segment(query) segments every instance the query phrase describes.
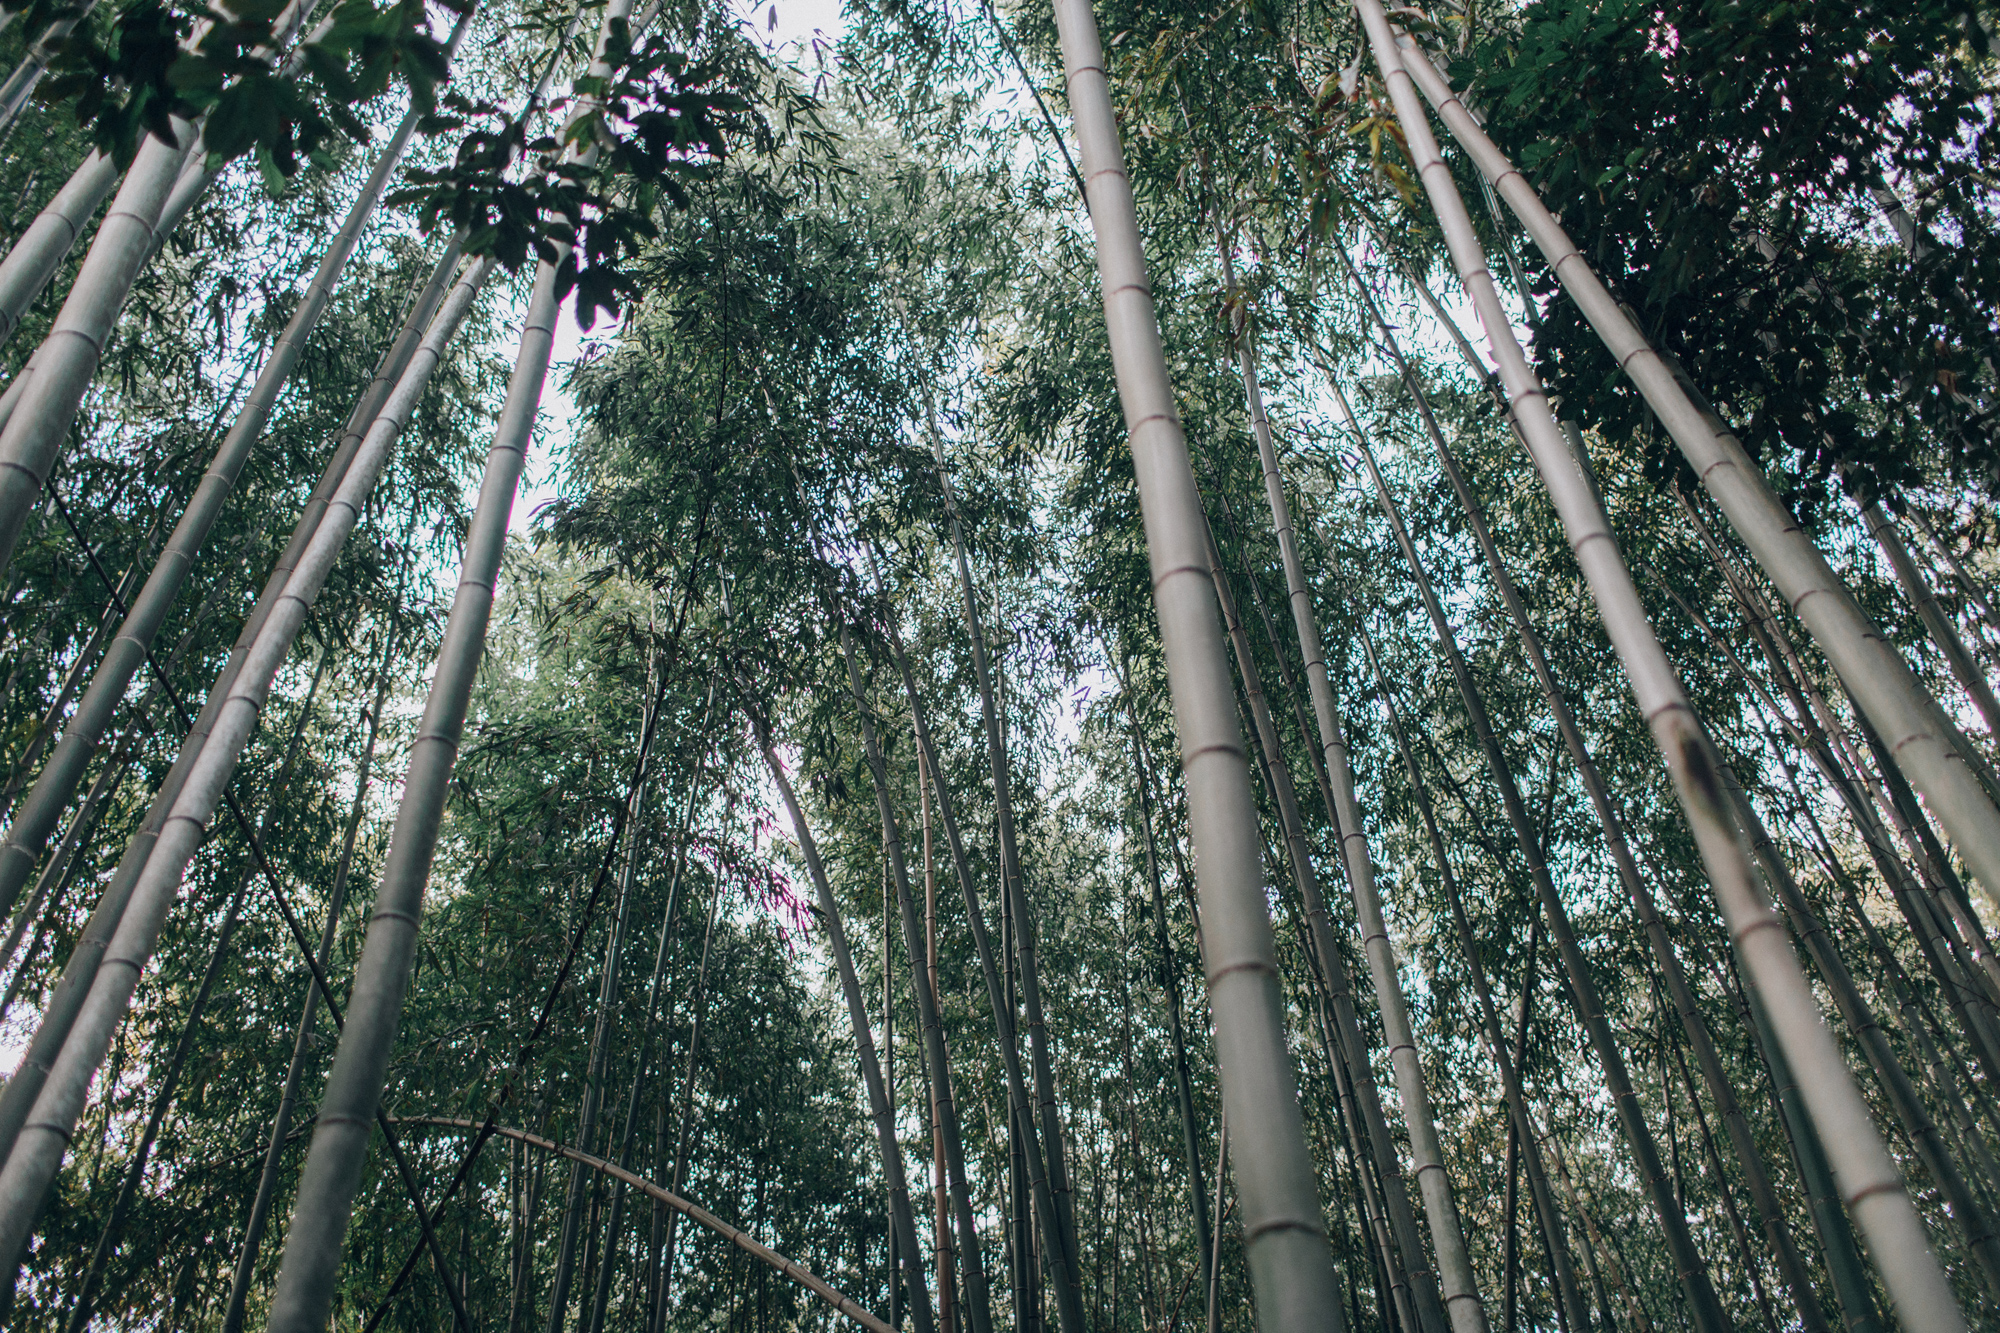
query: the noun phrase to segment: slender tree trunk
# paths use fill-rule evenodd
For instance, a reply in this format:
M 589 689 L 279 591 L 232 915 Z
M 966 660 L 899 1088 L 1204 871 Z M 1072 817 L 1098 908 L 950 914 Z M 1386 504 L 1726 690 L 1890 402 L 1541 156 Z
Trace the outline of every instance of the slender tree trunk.
M 934 1091 L 930 1099 L 933 1176 L 933 1249 L 939 1296 L 938 1333 L 955 1333 L 958 1323 L 954 1299 L 957 1283 L 951 1240 L 951 1215 L 942 1106 Z M 919 786 L 923 841 L 925 972 L 934 998 L 939 994 L 936 881 L 930 794 L 934 776 L 919 749 Z
M 1323 1327 L 1327 1312 L 1340 1301 L 1283 1027 L 1273 934 L 1264 895 L 1256 810 L 1231 695 L 1225 651 L 1204 572 L 1205 523 L 1170 387 L 1101 47 L 1089 0 L 1054 0 L 1068 96 L 1096 242 L 1107 327 L 1135 464 L 1155 600 L 1181 747 L 1200 891 L 1209 993 L 1224 1101 L 1235 1127 L 1247 1260 L 1261 1327 L 1269 1333 Z
M 1186 1045 L 1177 960 L 1169 933 L 1155 838 L 1150 771 L 1127 668 L 1120 670 L 1120 678 L 1133 744 L 1134 767 L 1149 885 L 1154 945 L 1158 958 L 1158 981 L 1166 1000 L 1171 1048 L 1174 1061 L 1176 1097 L 1188 1176 L 1190 1211 L 1195 1229 L 1197 1254 L 1205 1267 L 1212 1244 L 1207 1201 L 1201 1185 L 1206 1173 L 1202 1163 Z
M 765 763 L 786 807 L 819 900 L 819 917 L 841 981 L 874 1122 L 884 1172 L 891 1198 L 894 1229 L 903 1250 L 903 1271 L 914 1296 L 920 1333 L 933 1333 L 926 1283 L 916 1243 L 916 1232 L 901 1150 L 869 1026 L 868 1013 L 836 900 L 801 808 L 776 754 L 767 720 L 750 701 L 746 687 L 743 701 Z M 666 1308 L 665 1277 L 656 1306 L 654 1333 L 658 1333 Z
M 638 1112 L 657 1027 L 660 1001 L 665 984 L 669 949 L 689 853 L 689 837 L 699 774 L 690 780 L 678 829 L 678 850 L 659 937 L 653 971 L 647 989 L 647 1008 L 614 1161 L 628 1169 L 638 1129 Z M 602 1333 L 607 1313 L 612 1270 L 611 1249 L 599 1277 L 597 1293 L 587 1333 Z M 620 1228 L 625 1189 L 622 1181 L 615 1185 L 608 1233 L 615 1238 Z M 711 676 L 699 735 L 709 734 L 717 681 Z
M 614 909 L 607 933 L 604 959 L 575 1139 L 586 1151 L 594 1144 L 598 1115 L 602 1104 L 610 1035 L 617 1003 L 617 984 L 636 866 L 638 831 L 646 785 L 643 773 L 628 795 L 625 823 L 628 831 Z M 586 1183 L 595 1189 L 599 1181 L 581 1165 L 573 1162 L 548 1311 L 547 1333 L 559 1333 L 566 1321 Z M 642 724 L 643 745 L 649 745 L 656 731 L 658 710 L 664 694 L 664 679 L 657 691 L 649 678 L 647 693 L 649 701 Z M 584 1317 L 589 1322 L 594 1289 L 586 1282 Z M 594 1226 L 590 1230 L 593 1246 L 596 1233 Z
M 1722 914 L 1746 968 L 1754 974 L 1793 1061 L 1814 1088 L 1813 1110 L 1883 1278 L 1907 1326 L 1922 1333 L 1958 1333 L 1965 1321 L 1943 1271 L 1930 1251 L 1923 1225 L 1837 1047 L 1745 854 L 1713 751 L 1654 635 L 1597 498 L 1579 470 L 1549 410 L 1547 399 L 1500 306 L 1481 247 L 1433 136 L 1379 0 L 1356 0 L 1376 60 L 1459 275 L 1484 324 L 1511 406 L 1632 686 L 1635 702 L 1665 760 Z M 1731 470 L 1730 482 L 1755 485 L 1754 469 L 1702 466 L 1731 460 L 1702 458 L 1695 469 L 1713 486 L 1723 484 L 1713 472 Z M 1976 791 L 1990 820 L 1976 813 L 1963 835 L 2000 818 Z M 1871 670 L 1908 672 L 1901 660 L 1889 653 L 1889 664 L 1870 663 Z M 1884 729 L 1899 743 L 1915 734 L 1906 726 Z M 1963 797 L 1969 773 L 1946 794 Z M 1814 604 L 1842 600 L 1832 589 Z

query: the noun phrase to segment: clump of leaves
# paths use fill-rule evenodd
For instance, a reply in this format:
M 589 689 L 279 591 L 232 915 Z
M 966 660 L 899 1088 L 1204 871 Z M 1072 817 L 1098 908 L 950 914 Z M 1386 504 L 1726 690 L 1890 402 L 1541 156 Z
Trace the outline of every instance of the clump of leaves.
M 129 164 L 145 134 L 174 142 L 173 120 L 200 121 L 209 169 L 253 151 L 273 192 L 298 170 L 301 158 L 327 164 L 326 146 L 337 134 L 365 142 L 366 130 L 352 109 L 375 98 L 400 77 L 417 106 L 431 106 L 447 65 L 444 48 L 430 35 L 425 0 L 399 0 L 379 8 L 368 0 L 343 0 L 325 26 L 300 48 L 296 65 L 279 53 L 280 21 L 288 17 L 286 0 L 243 0 L 227 8 L 199 9 L 167 0 L 135 0 L 105 33 L 80 24 L 53 60 L 39 97 L 52 106 L 68 105 L 98 147 L 123 167 Z M 472 0 L 442 0 L 447 9 L 464 14 Z
M 578 79 L 572 111 L 560 134 L 527 137 L 534 106 L 511 115 L 495 103 L 448 94 L 423 127 L 429 132 L 467 131 L 450 166 L 406 172 L 410 186 L 390 196 L 391 204 L 415 204 L 427 232 L 442 220 L 463 231 L 468 253 L 489 254 L 511 270 L 534 258 L 556 264 L 558 297 L 575 292 L 578 323 L 591 328 L 600 309 L 616 315 L 622 301 L 638 295 L 638 282 L 626 265 L 658 231 L 656 217 L 664 207 L 687 208 L 689 185 L 715 171 L 729 155 L 731 141 L 747 138 L 767 148 L 772 138 L 722 59 L 697 60 L 662 36 L 634 45 L 627 25 L 614 22 L 604 57 L 611 74 Z

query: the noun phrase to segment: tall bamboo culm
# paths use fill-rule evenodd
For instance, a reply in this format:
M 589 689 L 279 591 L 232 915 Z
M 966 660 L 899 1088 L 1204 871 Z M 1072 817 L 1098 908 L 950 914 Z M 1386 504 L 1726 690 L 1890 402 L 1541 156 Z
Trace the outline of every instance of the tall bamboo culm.
M 1098 34 L 1089 0 L 1054 0 L 1069 100 L 1095 238 L 1106 322 L 1136 473 L 1158 618 L 1179 736 L 1197 872 L 1209 994 L 1224 1105 L 1234 1129 L 1234 1164 L 1245 1245 L 1260 1330 L 1269 1333 L 1321 1329 L 1339 1296 L 1285 1032 L 1273 935 L 1264 897 L 1259 828 L 1206 561 L 1206 524 L 1171 391 Z
M 1468 213 L 1442 157 L 1379 0 L 1356 0 L 1368 39 L 1461 281 L 1480 316 L 1518 425 L 1561 521 L 1631 685 L 1636 704 L 1661 750 L 1737 953 L 1763 996 L 1787 1055 L 1812 1093 L 1811 1112 L 1832 1157 L 1843 1195 L 1872 1248 L 1875 1265 L 1906 1327 L 1919 1333 L 1957 1333 L 1966 1326 L 1946 1277 L 1930 1250 L 1924 1227 L 1786 939 L 1784 927 L 1755 879 L 1713 751 L 1649 623 L 1597 497 L 1572 457 L 1498 298 Z
M 917 1333 L 930 1333 L 928 1286 L 920 1253 L 903 1159 L 880 1063 L 870 1030 L 869 1015 L 839 909 L 803 811 L 777 757 L 769 727 L 761 712 L 745 703 L 762 756 L 788 814 L 819 903 L 821 924 L 841 983 L 875 1129 L 885 1180 L 891 1200 L 891 1222 L 900 1243 L 902 1272 L 922 1316 Z M 664 1298 L 656 1310 L 655 1329 L 664 1326 Z
M 407 115 L 378 155 L 342 226 L 327 247 L 304 294 L 223 439 L 146 582 L 122 623 L 55 749 L 0 845 L 0 915 L 10 909 L 75 788 L 207 539 L 330 299 L 336 283 L 420 119 L 414 110 Z M 466 12 L 453 31 L 447 55 L 455 55 L 470 26 L 472 11 Z
M 1387 929 L 1369 846 L 1329 677 L 1317 617 L 1306 582 L 1264 398 L 1255 343 L 1247 329 L 1237 340 L 1236 353 L 1274 535 L 1277 542 L 1337 820 L 1337 832 L 1394 1075 L 1433 1246 L 1445 1310 L 1456 1333 L 1485 1333 L 1488 1323 L 1439 1142 L 1432 1105 Z M 1217 235 L 1226 286 L 1235 290 L 1233 261 L 1219 226 Z
M 1448 128 L 1543 252 L 1552 272 L 1666 429 L 1747 548 L 1808 629 L 1854 701 L 1884 736 L 1914 785 L 1932 806 L 1991 902 L 2000 907 L 2000 810 L 1973 772 L 1959 761 L 1949 722 L 1903 659 L 1859 606 L 1793 515 L 1786 510 L 1739 441 L 1657 352 L 1607 290 L 1524 176 L 1504 157 L 1415 42 L 1402 38 L 1408 68 Z M 1406 121 L 1422 112 L 1414 97 Z M 1381 58 L 1401 59 L 1392 46 Z

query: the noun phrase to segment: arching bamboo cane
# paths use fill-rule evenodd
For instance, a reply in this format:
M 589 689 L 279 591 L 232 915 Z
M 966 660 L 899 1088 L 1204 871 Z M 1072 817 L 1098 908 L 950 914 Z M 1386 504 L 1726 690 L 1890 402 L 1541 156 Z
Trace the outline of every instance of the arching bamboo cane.
M 1460 278 L 1478 310 L 1523 434 L 1631 683 L 1636 704 L 1656 737 L 1735 946 L 1760 988 L 1789 1057 L 1813 1092 L 1812 1108 L 1847 1200 L 1874 1252 L 1876 1266 L 1907 1327 L 1927 1333 L 1958 1333 L 1965 1320 L 1926 1239 L 1921 1222 L 1783 936 L 1782 926 L 1751 871 L 1713 752 L 1650 626 L 1595 495 L 1576 468 L 1532 370 L 1506 321 L 1467 212 L 1441 156 L 1379 0 L 1356 0 L 1372 49 Z
M 1068 93 L 1096 241 L 1106 321 L 1134 460 L 1158 619 L 1175 709 L 1198 873 L 1209 991 L 1224 1102 L 1235 1129 L 1235 1171 L 1259 1324 L 1268 1333 L 1320 1328 L 1339 1297 L 1284 1033 L 1272 930 L 1263 895 L 1257 820 L 1205 558 L 1206 526 L 1170 388 L 1101 48 L 1089 0 L 1054 0 Z
M 892 1208 L 892 1221 L 903 1247 L 903 1271 L 920 1315 L 919 1333 L 929 1333 L 927 1286 L 919 1250 L 902 1154 L 869 1026 L 868 1012 L 835 897 L 802 810 L 776 754 L 767 721 L 749 701 L 745 691 L 744 705 L 768 770 L 786 808 L 819 900 L 819 916 L 841 983 L 869 1101 Z M 664 1313 L 663 1298 L 658 1307 Z
M 1615 867 L 1636 912 L 1712 1098 L 1716 1104 L 1765 1233 L 1807 1333 L 1817 1333 L 1825 1327 L 1824 1317 L 1760 1152 L 1721 1063 L 1712 1038 L 1649 889 L 1640 874 L 1623 827 L 1573 713 L 1548 664 L 1546 653 L 1456 456 L 1444 438 L 1422 386 L 1389 325 L 1343 250 L 1337 253 L 1415 403 L 1417 411 L 1506 608 L 1520 646 L 1560 732 L 1596 814 Z
M 168 544 L 116 636 L 50 760 L 0 848 L 0 913 L 7 911 L 81 777 L 83 771 L 211 531 L 331 296 L 335 285 L 420 118 L 414 109 L 406 116 L 380 154 L 339 231 L 322 256 L 318 269 L 173 531 Z M 450 269 L 442 264 L 422 293 L 370 388 L 385 390 L 401 369 L 392 362 L 415 349 L 413 323 L 420 329 Z M 319 493 L 344 472 L 344 460 L 374 417 L 366 394 L 315 494 L 321 505 L 308 507 L 315 522 L 326 498 Z M 470 25 L 470 10 L 454 30 L 448 52 L 455 53 Z M 455 244 L 445 258 L 455 264 Z
M 1409 59 L 1402 61 L 1387 33 L 1380 58 L 1417 80 L 1449 129 L 1542 250 L 1554 275 L 1659 419 L 1757 561 L 1806 625 L 1854 701 L 1885 736 L 1916 787 L 1933 806 L 1991 901 L 2000 906 L 2000 811 L 1973 773 L 1955 760 L 1950 726 L 1904 660 L 1869 620 L 1793 516 L 1785 509 L 1739 441 L 1673 371 L 1606 289 L 1530 184 L 1498 150 L 1426 56 L 1404 37 Z M 1403 121 L 1422 116 L 1415 98 Z
M 1535 1125 L 1492 996 L 1485 968 L 1434 812 L 1390 686 L 1365 624 L 1357 624 L 1358 633 L 1401 756 L 1442 882 L 1462 954 L 1470 974 L 1480 1011 L 1481 1032 L 1502 1082 L 1503 1092 L 1530 1186 L 1531 1199 L 1556 1276 L 1558 1295 L 1572 1329 L 1589 1329 L 1590 1320 L 1576 1284 L 1567 1240 L 1540 1151 L 1541 1133 Z
M 65 1136 L 147 957 L 207 818 L 222 798 L 230 771 L 247 740 L 265 695 L 382 466 L 386 456 L 492 265 L 480 260 L 457 283 L 367 435 L 309 541 L 304 543 L 298 566 L 269 592 L 268 617 L 252 636 L 247 627 L 189 735 L 140 832 L 133 840 L 90 920 L 17 1072 L 0 1093 L 0 1147 L 14 1166 L 22 1130 L 45 1093 L 54 1097 L 41 1117 L 43 1142 L 26 1180 L 58 1166 Z M 4 1252 L 18 1208 L 31 1213 L 41 1205 L 39 1187 L 22 1196 L 9 1196 L 5 1171 L 0 1171 L 0 1252 Z M 71 1041 L 94 1001 L 93 1029 L 80 1046 Z M 103 978 L 99 963 L 110 954 L 122 964 L 115 979 Z M 67 1087 L 48 1088 L 68 1055 Z M 175 836 L 166 861 L 154 862 L 170 832 Z M 130 910 L 134 900 L 146 904 L 136 917 Z
M 222 1333 L 242 1333 L 256 1262 L 275 1196 L 299 1087 L 311 1049 L 321 991 L 309 976 L 295 1034 L 294 1047 L 271 1124 L 258 1184 L 239 1245 L 222 1324 Z M 332 882 L 327 893 L 324 922 L 315 959 L 316 969 L 322 974 L 329 965 L 345 903 L 380 730 L 382 711 L 389 690 L 392 643 L 386 645 L 366 728 L 355 791 Z
M 495 1127 L 495 1134 L 580 1163 L 643 1192 L 718 1235 L 810 1290 L 833 1309 L 874 1333 L 898 1333 L 895 1329 L 867 1312 L 864 1308 L 803 1268 L 699 1206 L 621 1166 L 548 1139 L 513 1128 Z M 392 1123 L 444 1127 L 478 1132 L 482 1122 L 442 1117 L 394 1117 Z
M 910 969 L 931 1093 L 939 1105 L 944 1134 L 945 1160 L 950 1177 L 950 1191 L 967 1257 L 966 1276 L 977 1295 L 967 1306 L 974 1319 L 974 1333 L 987 1333 L 981 1327 L 985 1290 L 983 1267 L 977 1261 L 977 1232 L 971 1209 L 958 1114 L 951 1089 L 949 1061 L 936 1000 L 925 969 L 922 929 L 912 896 L 899 827 L 891 799 L 886 768 L 856 656 L 851 628 L 842 620 L 840 639 L 851 694 L 856 705 L 862 739 L 885 839 L 885 850 Z M 1080 1301 L 1073 1312 L 1075 1324 L 1066 1323 L 1064 1333 L 1084 1333 Z M 931 1312 L 912 1310 L 922 1323 Z M 1058 1311 L 1063 1309 L 1059 1287 Z

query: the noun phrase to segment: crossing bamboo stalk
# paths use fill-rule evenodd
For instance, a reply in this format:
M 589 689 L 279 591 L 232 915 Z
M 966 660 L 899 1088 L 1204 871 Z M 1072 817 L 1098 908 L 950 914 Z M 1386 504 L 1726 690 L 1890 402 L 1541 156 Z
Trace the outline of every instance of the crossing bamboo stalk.
M 1733 943 L 1764 996 L 1787 1052 L 1813 1093 L 1812 1108 L 1850 1209 L 1869 1241 L 1877 1269 L 1906 1326 L 1922 1333 L 1957 1333 L 1966 1323 L 1909 1195 L 1784 936 L 1783 926 L 1756 881 L 1711 747 L 1655 637 L 1599 503 L 1554 422 L 1545 396 L 1502 310 L 1471 221 L 1441 156 L 1380 0 L 1356 0 L 1377 66 L 1388 85 L 1400 124 L 1462 282 L 1478 311 L 1517 420 L 1626 672 L 1638 708 L 1664 757 Z
M 217 980 L 232 957 L 230 947 L 247 894 L 258 869 L 256 859 L 246 851 L 244 864 L 215 935 L 207 967 L 190 1003 L 176 1044 L 163 1072 L 153 1079 L 154 1094 L 145 1125 L 77 1289 L 66 1327 L 69 1333 L 86 1333 L 95 1307 L 97 1287 L 140 1185 L 193 1046 Z M 271 783 L 258 824 L 258 839 L 265 840 L 288 787 L 327 661 L 323 650 L 300 708 L 281 764 Z
M 1658 418 L 1751 553 L 1811 633 L 1855 703 L 1887 739 L 1912 782 L 1931 804 L 1991 901 L 2000 906 L 2000 810 L 1972 771 L 1958 761 L 1950 724 L 1904 660 L 1865 614 L 1793 515 L 1785 509 L 1741 443 L 1651 345 L 1607 290 L 1528 181 L 1499 151 L 1427 56 L 1408 38 L 1401 39 L 1409 59 L 1402 59 L 1385 19 L 1381 60 L 1421 86 L 1448 128 L 1543 252 L 1553 274 Z M 1423 114 L 1412 89 L 1406 123 Z
M 1260 1328 L 1272 1333 L 1319 1328 L 1339 1296 L 1284 1030 L 1273 934 L 1264 897 L 1257 819 L 1204 550 L 1206 525 L 1170 387 L 1094 14 L 1088 0 L 1054 0 L 1068 96 L 1096 244 L 1106 321 L 1135 468 L 1156 608 L 1182 752 L 1223 1101 L 1234 1127 L 1234 1164 L 1246 1252 Z
M 577 1162 L 643 1192 L 671 1208 L 677 1214 L 687 1217 L 803 1286 L 836 1311 L 874 1333 L 898 1333 L 894 1328 L 867 1312 L 862 1306 L 784 1256 L 678 1194 L 610 1161 L 590 1155 L 572 1147 L 513 1128 L 494 1127 L 495 1134 Z M 438 1117 L 396 1117 L 393 1123 L 442 1127 L 479 1132 L 483 1127 L 479 1121 Z

